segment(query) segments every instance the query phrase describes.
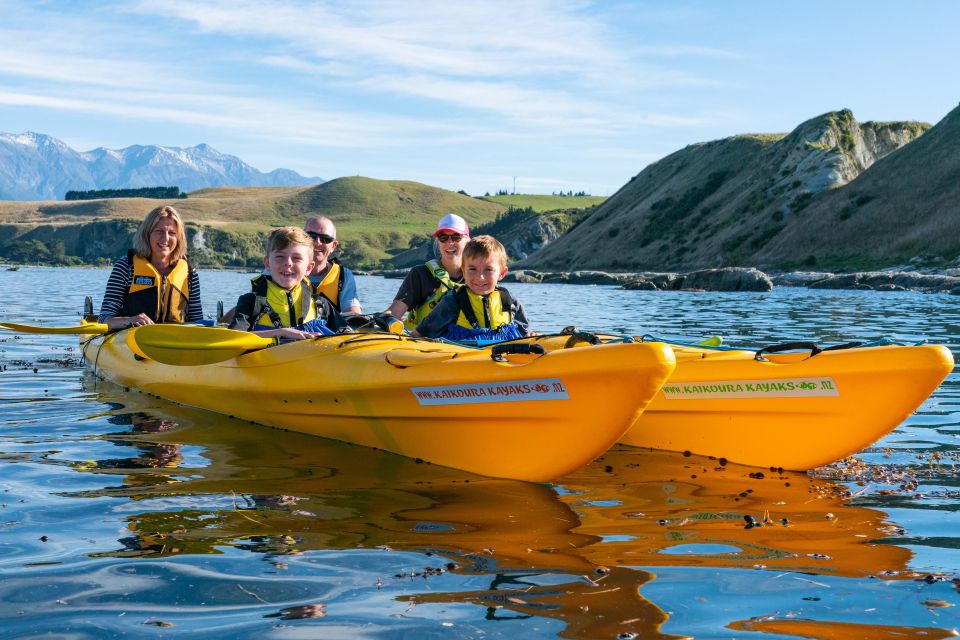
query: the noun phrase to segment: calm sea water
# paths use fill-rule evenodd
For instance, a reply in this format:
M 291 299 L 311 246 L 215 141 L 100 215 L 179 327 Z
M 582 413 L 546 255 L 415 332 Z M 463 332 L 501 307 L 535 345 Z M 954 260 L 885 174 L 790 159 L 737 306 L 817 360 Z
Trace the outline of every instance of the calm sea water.
M 867 479 L 858 481 L 833 473 L 750 476 L 756 469 L 674 454 L 615 448 L 591 465 L 549 485 L 488 479 L 350 445 L 275 430 L 179 406 L 93 379 L 80 361 L 75 337 L 2 334 L 0 347 L 0 638 L 62 637 L 321 638 L 726 638 L 947 637 L 960 623 L 956 578 L 960 573 L 960 385 L 954 373 L 908 422 L 861 455 Z M 628 292 L 607 287 L 510 285 L 541 332 L 571 326 L 676 338 L 723 335 L 728 343 L 755 346 L 810 338 L 825 344 L 885 336 L 908 342 L 927 340 L 959 350 L 960 298 L 943 295 L 779 289 L 771 293 Z M 33 323 L 74 324 L 85 294 L 100 300 L 108 270 L 24 268 L 0 273 L 0 319 Z M 202 272 L 204 307 L 212 314 L 217 298 L 230 304 L 247 287 L 248 273 Z M 400 282 L 360 276 L 360 292 L 367 310 L 384 309 Z M 743 515 L 768 513 L 776 526 L 744 529 Z

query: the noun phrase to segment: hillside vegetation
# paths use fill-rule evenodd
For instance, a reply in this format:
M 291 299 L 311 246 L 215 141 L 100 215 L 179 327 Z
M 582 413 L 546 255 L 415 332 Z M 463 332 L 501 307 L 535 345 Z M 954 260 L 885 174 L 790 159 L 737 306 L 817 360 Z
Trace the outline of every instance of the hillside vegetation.
M 429 237 L 439 217 L 451 210 L 476 224 L 494 220 L 506 207 L 415 182 L 375 180 L 361 177 L 346 177 L 311 187 L 217 187 L 190 192 L 188 199 L 164 200 L 133 198 L 64 202 L 0 202 L 0 256 L 15 260 L 72 263 L 107 262 L 122 254 L 130 245 L 131 234 L 146 212 L 161 204 L 171 204 L 181 213 L 188 228 L 191 256 L 199 264 L 214 266 L 258 265 L 262 259 L 262 241 L 272 228 L 285 225 L 301 226 L 307 216 L 326 215 L 335 221 L 345 260 L 360 268 L 378 266 L 395 254 L 408 249 L 412 240 Z
M 474 237 L 485 234 L 492 235 L 504 244 L 511 261 L 522 260 L 568 232 L 589 215 L 590 209 L 564 209 L 539 212 L 529 208 L 512 208 L 498 215 L 495 220 L 472 227 L 471 233 Z M 423 238 L 409 249 L 397 255 L 388 262 L 394 268 L 403 268 L 419 264 L 433 257 L 433 243 L 427 238 Z
M 828 113 L 803 123 L 789 134 L 747 134 L 689 146 L 647 167 L 596 209 L 573 231 L 529 257 L 520 266 L 554 270 L 601 269 L 614 271 L 679 270 L 738 265 L 784 268 L 823 263 L 838 268 L 869 263 L 882 267 L 916 255 L 905 245 L 898 251 L 883 227 L 862 226 L 842 241 L 833 241 L 830 221 L 813 223 L 813 217 L 837 216 L 858 217 L 857 211 L 871 203 L 878 216 L 892 222 L 902 215 L 902 207 L 915 207 L 929 189 L 925 145 L 913 146 L 941 134 L 927 124 L 914 122 L 858 123 L 849 110 Z M 904 153 L 913 147 L 919 150 L 909 162 L 898 165 L 901 173 L 896 183 L 906 190 L 897 201 L 881 195 L 877 188 L 860 189 L 870 172 L 883 172 L 881 159 Z M 956 157 L 960 143 L 955 134 L 945 154 Z M 871 243 L 881 249 L 862 256 L 857 247 Z M 943 211 L 956 217 L 956 204 Z M 959 180 L 948 191 L 955 194 Z
M 542 212 L 560 210 L 585 209 L 599 204 L 606 200 L 606 196 L 569 196 L 526 194 L 510 194 L 512 195 L 482 196 L 477 199 L 488 201 L 517 209 L 531 209 L 536 212 Z

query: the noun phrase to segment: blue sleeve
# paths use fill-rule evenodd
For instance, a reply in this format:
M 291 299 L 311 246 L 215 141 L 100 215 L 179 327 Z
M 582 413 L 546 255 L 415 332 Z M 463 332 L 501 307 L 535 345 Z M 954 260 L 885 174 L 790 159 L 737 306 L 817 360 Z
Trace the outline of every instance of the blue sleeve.
M 352 271 L 344 267 L 341 267 L 343 272 L 343 287 L 339 295 L 340 305 L 340 309 L 346 309 L 353 306 L 362 307 L 358 295 L 356 281 Z
M 525 311 L 521 303 L 514 298 L 512 301 L 512 320 L 518 327 L 522 335 L 525 336 L 529 335 L 529 322 L 526 316 Z
M 450 291 L 442 297 L 437 305 L 415 329 L 421 336 L 431 338 L 437 338 L 443 336 L 450 325 L 456 322 L 460 312 L 459 306 L 452 291 Z
M 103 322 L 107 319 L 118 315 L 123 308 L 132 279 L 133 271 L 132 265 L 125 255 L 115 263 L 109 277 L 98 317 L 98 322 Z

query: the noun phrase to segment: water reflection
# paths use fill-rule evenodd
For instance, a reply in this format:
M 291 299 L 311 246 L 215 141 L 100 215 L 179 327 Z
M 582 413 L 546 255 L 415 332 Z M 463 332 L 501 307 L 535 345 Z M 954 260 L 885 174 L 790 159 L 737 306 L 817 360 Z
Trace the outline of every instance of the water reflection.
M 617 565 L 759 568 L 856 577 L 872 575 L 897 575 L 905 569 L 912 555 L 907 548 L 878 542 L 898 533 L 883 511 L 848 504 L 849 491 L 844 485 L 789 471 L 764 470 L 721 462 L 715 459 L 617 446 L 593 464 L 564 478 L 563 487 L 571 493 L 563 498 L 579 513 L 583 523 L 576 531 L 599 537 L 604 541 L 583 551 L 594 562 Z
M 216 415 L 185 409 L 99 382 L 103 400 L 118 403 L 108 421 L 130 429 L 104 435 L 103 439 L 139 449 L 137 456 L 99 460 L 75 467 L 87 473 L 127 474 L 121 484 L 66 495 L 133 499 L 140 509 L 127 517 L 127 533 L 114 549 L 90 554 L 102 558 L 152 558 L 226 553 L 229 548 L 258 554 L 277 571 L 286 571 L 293 560 L 313 551 L 363 549 L 420 553 L 424 564 L 380 579 L 384 585 L 424 584 L 445 574 L 490 577 L 485 589 L 421 590 L 397 598 L 412 605 L 469 604 L 483 607 L 489 620 L 522 620 L 530 616 L 558 620 L 564 625 L 561 637 L 615 637 L 622 632 L 642 637 L 674 637 L 660 631 L 668 616 L 639 592 L 654 577 L 646 569 L 657 567 L 712 567 L 763 569 L 847 577 L 882 576 L 887 579 L 908 578 L 909 549 L 889 543 L 900 530 L 881 511 L 848 504 L 849 491 L 844 485 L 789 472 L 763 471 L 694 456 L 617 446 L 593 464 L 551 485 L 485 478 L 355 446 L 245 424 Z M 274 613 L 284 620 L 327 611 L 313 603 Z M 184 458 L 184 449 L 202 453 Z
M 95 467 L 102 469 L 167 468 L 176 468 L 181 462 L 183 457 L 181 453 L 182 445 L 178 443 L 163 443 L 147 441 L 137 436 L 155 434 L 176 429 L 178 425 L 175 421 L 158 417 L 153 417 L 143 412 L 119 413 L 110 417 L 108 421 L 111 425 L 130 426 L 128 431 L 104 434 L 103 439 L 117 446 L 129 446 L 138 451 L 138 456 L 110 459 L 104 459 L 86 464 L 88 469 Z
M 106 385 L 82 387 L 80 370 L 54 366 L 53 360 L 76 349 L 71 336 L 0 337 L 3 519 L 0 523 L 0 614 L 6 635 L 134 636 L 150 625 L 193 637 L 355 637 L 363 634 L 390 637 L 654 637 L 672 634 L 724 637 L 766 634 L 781 637 L 948 637 L 958 618 L 956 589 L 950 581 L 927 584 L 925 574 L 956 571 L 960 379 L 954 373 L 921 411 L 862 457 L 873 472 L 862 479 L 821 480 L 736 467 L 700 458 L 617 449 L 552 486 L 495 481 L 354 447 L 227 420 Z M 766 294 L 647 293 L 561 285 L 515 285 L 539 329 L 554 330 L 571 323 L 587 328 L 673 336 L 723 335 L 729 343 L 760 345 L 800 338 L 834 343 L 886 335 L 906 341 L 925 338 L 956 347 L 960 317 L 954 296 L 779 290 Z M 33 322 L 81 306 L 83 294 L 102 290 L 108 270 L 27 270 L 0 283 L 8 294 L 4 317 Z M 386 306 L 398 282 L 360 276 L 365 304 Z M 203 273 L 206 295 L 248 286 L 247 274 Z M 65 295 L 41 299 L 23 294 L 54 278 Z M 890 469 L 917 477 L 915 492 L 887 484 Z
M 900 640 L 939 640 L 958 637 L 955 629 L 945 628 L 917 627 L 850 623 L 834 621 L 827 622 L 797 619 L 787 620 L 765 619 L 732 622 L 728 627 L 732 630 L 772 634 L 780 636 L 808 638 L 815 640 L 885 640 L 893 638 Z

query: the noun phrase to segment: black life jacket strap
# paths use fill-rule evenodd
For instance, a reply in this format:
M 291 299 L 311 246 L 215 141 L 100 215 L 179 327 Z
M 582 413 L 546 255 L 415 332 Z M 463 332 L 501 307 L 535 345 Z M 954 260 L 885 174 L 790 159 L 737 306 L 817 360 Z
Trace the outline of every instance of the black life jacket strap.
M 332 263 L 336 263 L 339 267 L 338 280 L 338 303 L 340 300 L 341 296 L 344 285 L 344 270 L 343 266 L 341 262 L 338 258 L 333 256 L 329 256 L 328 261 Z
M 497 287 L 497 291 L 500 291 L 501 307 L 502 309 L 507 311 L 509 319 L 508 322 L 512 322 L 513 318 L 513 300 L 508 290 L 502 287 Z
M 303 325 L 309 315 L 310 310 L 313 303 L 313 289 L 312 285 L 308 279 L 304 279 L 301 283 L 301 312 L 298 325 L 297 326 Z
M 462 287 L 455 290 L 453 294 L 460 310 L 464 315 L 464 316 L 474 329 L 480 329 L 481 327 L 476 315 L 473 310 L 469 297 L 467 287 Z

